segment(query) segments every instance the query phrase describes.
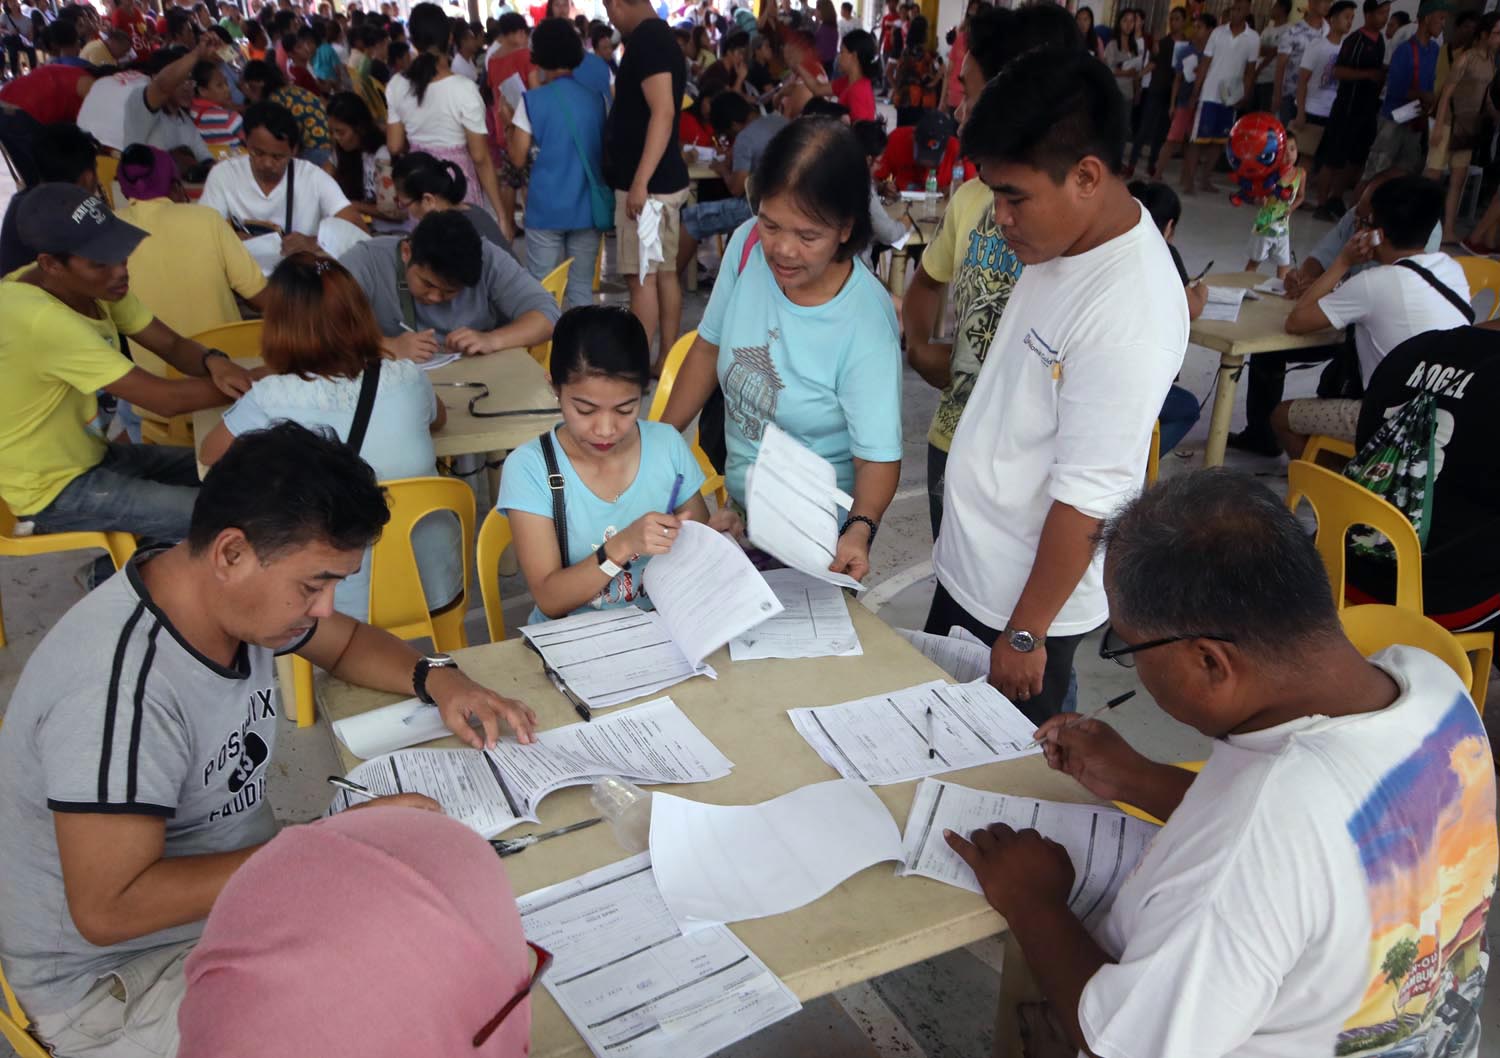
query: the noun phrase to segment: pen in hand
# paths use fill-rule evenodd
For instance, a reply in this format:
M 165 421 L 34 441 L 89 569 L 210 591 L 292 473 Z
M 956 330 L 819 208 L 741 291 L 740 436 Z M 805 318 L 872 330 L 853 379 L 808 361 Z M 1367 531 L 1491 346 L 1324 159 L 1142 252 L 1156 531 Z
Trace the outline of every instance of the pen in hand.
M 1078 720 L 1086 720 L 1093 719 L 1129 700 L 1136 696 L 1136 690 L 1130 690 L 1110 699 L 1102 706 L 1078 718 Z M 1043 736 L 1038 736 L 1028 743 L 1028 747 L 1040 744 L 1043 740 Z
M 356 797 L 366 800 L 374 800 L 379 796 L 360 784 L 339 776 L 330 775 L 326 778 L 328 783 L 343 791 L 352 799 Z
M 684 475 L 680 473 L 676 475 L 667 507 L 664 513 L 669 514 L 674 514 L 678 506 L 681 488 L 684 482 Z
M 1199 274 L 1190 281 L 1189 285 L 1195 284 L 1202 281 L 1216 262 L 1212 258 Z
M 927 733 L 927 739 L 929 747 L 928 755 L 930 760 L 936 758 L 935 735 L 935 718 L 932 708 L 928 706 L 925 714 Z

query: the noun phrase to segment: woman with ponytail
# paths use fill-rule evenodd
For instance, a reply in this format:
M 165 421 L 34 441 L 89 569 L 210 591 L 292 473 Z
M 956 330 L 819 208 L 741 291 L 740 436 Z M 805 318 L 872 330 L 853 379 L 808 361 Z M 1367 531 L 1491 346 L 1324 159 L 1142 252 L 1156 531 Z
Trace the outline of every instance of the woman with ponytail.
M 388 111 L 387 142 L 393 157 L 415 149 L 455 164 L 465 178 L 466 201 L 477 206 L 489 205 L 505 234 L 513 234 L 514 218 L 506 215 L 490 150 L 485 121 L 485 108 L 475 83 L 451 72 L 449 54 L 451 24 L 443 9 L 434 3 L 419 3 L 413 8 L 407 25 L 415 56 L 405 73 L 393 76 L 387 88 Z
M 514 257 L 515 251 L 495 220 L 488 212 L 465 201 L 468 182 L 463 172 L 454 162 L 441 159 L 422 151 L 411 151 L 396 161 L 393 170 L 397 206 L 415 223 L 431 212 L 456 211 L 469 220 L 482 239 L 495 244 Z

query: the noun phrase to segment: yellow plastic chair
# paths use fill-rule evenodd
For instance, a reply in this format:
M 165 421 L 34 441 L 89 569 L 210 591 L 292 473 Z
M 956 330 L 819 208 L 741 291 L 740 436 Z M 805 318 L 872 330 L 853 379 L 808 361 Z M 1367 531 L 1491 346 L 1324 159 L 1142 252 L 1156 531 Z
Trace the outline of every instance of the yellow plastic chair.
M 436 476 L 394 480 L 381 483 L 387 491 L 391 517 L 371 552 L 369 623 L 403 639 L 430 638 L 438 652 L 448 652 L 468 646 L 463 623 L 469 604 L 470 560 L 474 545 L 475 502 L 473 493 L 464 481 Z M 438 612 L 429 612 L 411 542 L 412 530 L 424 516 L 445 510 L 458 516 L 461 527 L 460 553 L 463 557 L 462 591 L 458 598 Z M 295 707 L 298 727 L 310 726 L 315 718 L 311 663 L 295 655 L 292 660 Z
M 1345 539 L 1352 525 L 1367 525 L 1383 534 L 1393 547 L 1396 566 L 1395 605 L 1420 616 L 1425 613 L 1422 599 L 1420 542 L 1410 522 L 1400 510 L 1339 473 L 1299 458 L 1289 463 L 1287 506 L 1294 512 L 1302 499 L 1309 501 L 1317 518 L 1316 545 L 1329 577 L 1336 607 L 1345 609 Z M 1476 706 L 1483 713 L 1494 652 L 1494 634 L 1490 632 L 1451 633 L 1466 652 L 1473 655 L 1470 691 Z
M 96 169 L 98 184 L 98 193 L 112 209 L 117 208 L 114 197 L 113 190 L 118 172 L 119 159 L 113 155 L 99 154 L 96 158 Z
M 1160 459 L 1161 454 L 1160 447 L 1160 425 L 1159 420 L 1153 423 L 1152 435 L 1148 452 L 1148 462 L 1146 472 L 1146 487 L 1150 487 L 1156 483 L 1159 477 Z
M 513 539 L 508 517 L 493 508 L 487 515 L 480 529 L 477 542 L 476 575 L 479 581 L 490 641 L 499 643 L 507 638 L 499 586 L 499 566 L 502 555 Z
M 0 499 L 0 557 L 28 557 L 57 552 L 84 549 L 102 549 L 111 557 L 116 568 L 121 568 L 136 549 L 136 540 L 132 534 L 123 532 L 83 531 L 14 536 L 17 520 L 4 501 Z M 0 612 L 0 648 L 6 645 L 2 612 Z
M 696 329 L 684 334 L 676 341 L 667 356 L 647 416 L 649 421 L 660 421 L 667 407 L 676 376 L 697 337 Z M 714 496 L 719 506 L 724 507 L 728 498 L 723 476 L 719 474 L 698 442 L 698 433 L 695 425 L 689 444 L 694 456 L 705 476 L 705 481 L 701 491 L 704 496 Z
M 1481 294 L 1489 293 L 1491 300 L 1488 314 L 1477 318 L 1476 322 L 1482 323 L 1500 316 L 1500 262 L 1489 258 L 1473 256 L 1464 256 L 1456 258 L 1464 272 L 1470 294 L 1471 304 L 1479 300 Z
M 599 242 L 595 257 L 592 285 L 592 292 L 597 294 L 600 290 L 602 283 L 602 265 L 605 247 L 605 236 L 602 232 L 599 237 Z
M 1426 616 L 1401 607 L 1382 604 L 1361 604 L 1347 607 L 1340 612 L 1340 619 L 1346 635 L 1359 651 L 1367 657 L 1391 645 L 1407 645 L 1426 650 L 1450 666 L 1466 686 L 1472 687 L 1474 673 L 1467 653 L 1454 635 Z
M 224 324 L 199 333 L 192 339 L 207 347 L 219 349 L 234 359 L 261 358 L 261 343 L 263 320 L 258 319 Z
M 193 340 L 211 348 L 217 348 L 236 359 L 260 358 L 261 353 L 260 344 L 263 320 L 252 320 L 221 325 L 193 336 Z M 191 413 L 164 419 L 147 409 L 136 406 L 135 410 L 141 419 L 141 434 L 144 443 L 193 447 L 195 442 Z M 170 378 L 181 378 L 181 373 L 145 350 L 139 365 Z
M 543 289 L 554 296 L 559 309 L 562 309 L 567 283 L 574 258 L 568 258 L 559 265 L 540 282 Z M 550 340 L 530 347 L 528 351 L 544 369 L 550 369 L 550 356 L 552 344 Z
M 1165 825 L 1165 821 L 1137 807 L 1122 801 L 1114 801 L 1114 805 L 1129 815 L 1157 826 Z M 1208 761 L 1177 762 L 1173 766 L 1195 773 L 1200 773 Z
M 1324 453 L 1343 458 L 1345 462 L 1354 458 L 1356 451 L 1352 442 L 1323 435 L 1311 435 L 1302 454 L 1299 458 L 1308 462 L 1323 465 L 1318 457 Z

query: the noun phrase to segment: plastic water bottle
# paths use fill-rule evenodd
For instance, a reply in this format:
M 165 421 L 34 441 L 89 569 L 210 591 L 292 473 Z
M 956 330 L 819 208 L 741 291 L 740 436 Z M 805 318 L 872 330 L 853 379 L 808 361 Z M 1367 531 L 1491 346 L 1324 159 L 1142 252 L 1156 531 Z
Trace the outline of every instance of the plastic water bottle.
M 929 170 L 926 181 L 925 190 L 925 207 L 927 220 L 937 216 L 937 207 L 939 196 L 936 169 L 934 168 Z

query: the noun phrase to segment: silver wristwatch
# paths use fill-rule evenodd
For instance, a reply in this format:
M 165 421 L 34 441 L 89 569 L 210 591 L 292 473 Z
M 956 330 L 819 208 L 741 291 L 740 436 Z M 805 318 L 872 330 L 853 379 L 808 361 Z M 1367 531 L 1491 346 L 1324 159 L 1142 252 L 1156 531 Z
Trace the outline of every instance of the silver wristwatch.
M 457 661 L 446 653 L 437 653 L 420 658 L 416 664 L 413 677 L 413 686 L 417 698 L 428 705 L 437 704 L 426 689 L 426 682 L 431 670 L 442 668 L 457 668 Z
M 1046 640 L 1044 635 L 1039 636 L 1027 631 L 1007 627 L 1002 633 L 1006 638 L 1011 648 L 1020 653 L 1031 653 Z

